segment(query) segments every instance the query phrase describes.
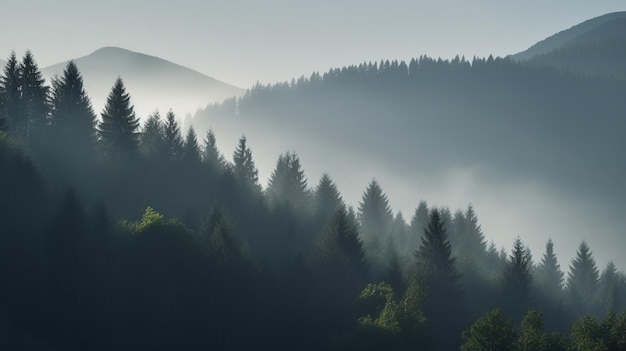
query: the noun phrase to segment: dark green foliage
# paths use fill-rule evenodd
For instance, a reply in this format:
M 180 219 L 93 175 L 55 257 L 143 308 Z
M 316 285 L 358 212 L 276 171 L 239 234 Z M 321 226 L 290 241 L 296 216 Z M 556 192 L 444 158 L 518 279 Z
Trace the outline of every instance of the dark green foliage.
M 513 324 L 510 320 L 506 319 L 500 309 L 494 309 L 486 314 L 485 316 L 474 323 L 469 330 L 463 332 L 463 336 L 464 342 L 461 346 L 461 351 L 510 351 L 514 350 L 514 344 L 516 336 Z
M 413 298 L 414 291 L 407 291 L 407 295 L 401 301 L 396 301 L 394 290 L 390 285 L 384 283 L 370 284 L 358 295 L 357 304 L 366 314 L 359 318 L 356 332 L 352 340 L 342 347 L 353 349 L 378 350 L 382 349 L 389 350 L 403 350 L 427 345 L 427 321 L 422 312 L 417 300 Z
M 20 68 L 20 86 L 21 102 L 24 114 L 22 124 L 17 126 L 19 138 L 25 140 L 29 146 L 34 147 L 42 141 L 41 139 L 45 136 L 44 131 L 48 124 L 48 115 L 49 111 L 48 98 L 49 87 L 45 86 L 45 80 L 35 61 L 31 52 L 27 51 L 24 56 Z
M 515 320 L 519 321 L 522 317 L 523 313 L 529 308 L 531 300 L 530 291 L 532 280 L 531 272 L 533 267 L 529 249 L 524 246 L 519 236 L 515 241 L 511 252 L 508 258 L 502 277 L 502 292 L 503 304 L 505 312 Z
M 543 317 L 540 312 L 532 309 L 530 309 L 521 321 L 517 339 L 515 343 L 515 350 L 522 351 L 545 351 L 550 350 L 548 336 L 544 331 L 544 322 Z
M 364 241 L 365 246 L 375 260 L 382 260 L 383 250 L 388 238 L 390 229 L 393 222 L 393 215 L 386 196 L 383 192 L 377 181 L 373 178 L 368 185 L 359 204 L 358 214 L 358 218 L 361 230 L 361 234 Z
M 352 276 L 350 279 L 359 279 L 364 277 L 366 266 L 364 249 L 356 226 L 350 219 L 345 209 L 339 209 L 328 223 L 320 238 L 319 249 L 321 259 L 327 266 Z
M 217 147 L 215 135 L 211 129 L 208 129 L 206 137 L 204 141 L 204 146 L 201 153 L 203 163 L 211 170 L 222 173 L 228 166 L 228 163 L 222 154 Z
M 196 134 L 194 128 L 190 127 L 186 135 L 184 144 L 182 150 L 182 159 L 183 163 L 189 167 L 197 167 L 201 164 L 201 160 L 200 149 L 198 143 Z
M 546 245 L 546 250 L 535 272 L 535 285 L 547 295 L 556 301 L 561 297 L 564 280 L 564 274 L 561 270 L 554 252 L 552 239 L 549 239 Z
M 578 309 L 582 313 L 578 316 L 591 313 L 594 308 L 594 299 L 597 292 L 599 277 L 599 272 L 594 259 L 587 243 L 583 241 L 578 248 L 577 255 L 571 262 L 565 290 L 570 303 Z
M 239 140 L 239 142 L 233 154 L 233 172 L 235 177 L 245 188 L 250 189 L 254 192 L 260 193 L 261 189 L 258 179 L 258 171 L 252 157 L 252 151 L 247 145 L 247 138 L 243 135 Z
M 24 129 L 21 127 L 24 123 L 24 118 L 22 108 L 20 101 L 21 97 L 20 90 L 20 67 L 16 57 L 15 52 L 12 52 L 7 61 L 4 67 L 2 76 L 0 78 L 0 125 L 3 130 L 9 130 L 13 136 L 17 135 L 19 130 Z
M 103 151 L 108 158 L 115 159 L 125 157 L 136 154 L 138 147 L 138 140 L 139 134 L 138 129 L 140 124 L 139 120 L 135 115 L 133 106 L 130 102 L 130 96 L 127 92 L 122 79 L 118 78 L 113 86 L 109 95 L 104 109 L 101 115 L 102 119 L 98 127 L 98 131 L 99 137 Z
M 461 277 L 456 267 L 446 230 L 438 209 L 433 209 L 430 215 L 430 220 L 422 238 L 422 242 L 416 254 L 418 261 L 419 272 L 424 275 L 424 281 L 427 287 L 428 294 L 424 310 L 431 327 L 431 334 L 437 347 L 446 349 L 458 344 L 459 340 L 454 335 L 460 336 L 466 322 L 466 313 L 463 304 L 463 289 L 461 285 Z
M 52 81 L 51 112 L 50 125 L 54 130 L 55 144 L 61 144 L 63 152 L 74 151 L 73 154 L 78 150 L 85 153 L 85 157 L 94 155 L 89 151 L 94 151 L 96 143 L 96 116 L 93 110 L 91 102 L 83 86 L 83 79 L 75 63 L 71 60 L 65 68 L 61 77 Z M 78 155 L 68 155 L 68 157 L 75 157 Z
M 623 273 L 618 271 L 614 263 L 610 261 L 600 276 L 597 297 L 597 301 L 602 312 L 606 312 L 615 311 L 619 313 L 626 311 L 626 279 Z
M 307 211 L 310 196 L 306 178 L 298 157 L 295 153 L 287 153 L 280 155 L 275 168 L 270 177 L 266 191 L 266 195 L 270 206 L 275 207 L 283 206 L 302 211 Z
M 160 117 L 160 113 L 157 111 L 148 116 L 148 117 L 144 124 L 140 138 L 139 148 L 142 154 L 145 157 L 150 160 L 160 160 L 167 159 L 168 153 L 168 146 L 165 139 L 165 129 Z
M 345 208 L 345 204 L 336 186 L 328 174 L 324 172 L 313 194 L 313 211 L 314 211 L 317 223 L 325 223 L 329 221 L 333 215 L 339 210 Z
M 164 138 L 167 146 L 169 159 L 172 160 L 181 160 L 183 152 L 184 142 L 178 123 L 176 120 L 174 112 L 171 110 L 169 110 L 166 115 L 166 119 L 164 125 Z

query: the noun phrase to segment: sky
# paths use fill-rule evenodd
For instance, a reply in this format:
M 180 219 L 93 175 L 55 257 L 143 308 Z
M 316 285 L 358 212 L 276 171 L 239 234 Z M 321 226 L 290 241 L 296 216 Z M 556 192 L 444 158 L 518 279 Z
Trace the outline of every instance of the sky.
M 276 0 L 148 1 L 4 0 L 0 6 L 4 15 L 0 25 L 0 57 L 7 58 L 12 50 L 20 56 L 30 48 L 41 68 L 83 56 L 105 46 L 115 46 L 163 58 L 239 87 L 248 88 L 257 82 L 268 83 L 288 80 L 317 71 L 324 72 L 330 68 L 383 59 L 407 60 L 424 54 L 432 57 L 453 58 L 456 54 L 467 57 L 506 56 L 526 49 L 539 40 L 593 17 L 626 9 L 624 0 L 597 0 L 506 1 L 496 0 L 456 1 L 391 0 L 385 1 L 356 0 L 280 1 Z

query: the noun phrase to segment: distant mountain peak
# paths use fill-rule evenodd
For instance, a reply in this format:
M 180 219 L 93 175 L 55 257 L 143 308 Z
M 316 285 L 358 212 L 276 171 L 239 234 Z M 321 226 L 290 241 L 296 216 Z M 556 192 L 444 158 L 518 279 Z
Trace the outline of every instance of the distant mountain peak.
M 119 47 L 107 46 L 96 50 L 87 55 L 73 60 L 84 77 L 86 89 L 97 111 L 101 109 L 112 85 L 117 77 L 121 77 L 124 81 L 139 115 L 145 116 L 157 109 L 165 111 L 171 108 L 180 116 L 194 112 L 199 108 L 205 108 L 209 103 L 220 102 L 227 98 L 243 94 L 244 90 L 213 78 L 189 68 L 158 57 L 133 51 Z M 42 69 L 43 74 L 47 78 L 62 74 L 67 61 Z

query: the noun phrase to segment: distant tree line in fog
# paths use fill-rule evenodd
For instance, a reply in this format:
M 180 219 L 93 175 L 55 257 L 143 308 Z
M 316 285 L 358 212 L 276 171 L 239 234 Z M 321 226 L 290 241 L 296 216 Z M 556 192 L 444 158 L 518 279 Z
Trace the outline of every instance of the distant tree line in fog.
M 30 51 L 20 63 L 12 53 L 0 78 L 0 287 L 0 344 L 9 349 L 49 350 L 64 349 L 115 350 L 283 349 L 490 350 L 625 350 L 626 346 L 626 277 L 610 262 L 603 270 L 597 267 L 590 247 L 583 241 L 565 273 L 558 262 L 551 239 L 540 259 L 535 259 L 519 237 L 508 250 L 499 249 L 483 235 L 474 207 L 456 211 L 419 202 L 408 222 L 400 212 L 394 213 L 380 184 L 374 179 L 367 185 L 357 209 L 346 204 L 329 174 L 324 174 L 316 185 L 309 184 L 297 154 L 288 152 L 279 156 L 266 188 L 260 184 L 251 146 L 242 135 L 230 160 L 218 150 L 212 129 L 200 141 L 192 127 L 182 132 L 173 111 L 152 113 L 141 125 L 121 78 L 114 83 L 101 116 L 95 115 L 76 64 L 69 62 L 64 72 L 47 87 Z M 396 62 L 383 64 L 376 72 L 382 80 L 412 71 L 413 60 L 408 66 Z M 473 61 L 472 66 L 492 67 L 502 64 L 496 59 Z M 255 88 L 246 98 L 251 99 L 271 88 Z M 455 60 L 445 65 L 471 65 L 463 60 Z M 444 64 L 422 58 L 420 63 Z

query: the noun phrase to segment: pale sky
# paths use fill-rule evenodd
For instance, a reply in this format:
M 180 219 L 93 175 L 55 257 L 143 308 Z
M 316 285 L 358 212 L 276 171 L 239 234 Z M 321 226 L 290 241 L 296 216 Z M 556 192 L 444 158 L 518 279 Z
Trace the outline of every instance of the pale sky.
M 167 59 L 244 89 L 259 81 L 265 83 L 288 80 L 317 71 L 324 72 L 330 68 L 380 59 L 409 59 L 424 54 L 435 57 L 451 58 L 458 54 L 468 57 L 503 56 L 524 50 L 541 39 L 593 17 L 626 9 L 625 0 L 597 0 L 504 1 L 500 0 L 452 1 L 393 0 L 383 1 L 355 0 L 282 1 L 276 0 L 144 1 L 4 0 L 0 6 L 3 16 L 0 26 L 0 57 L 5 59 L 13 49 L 21 57 L 26 49 L 30 49 L 41 67 L 86 55 L 104 46 L 115 46 Z

